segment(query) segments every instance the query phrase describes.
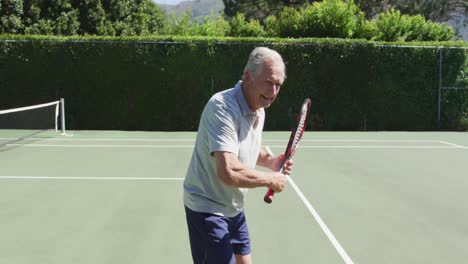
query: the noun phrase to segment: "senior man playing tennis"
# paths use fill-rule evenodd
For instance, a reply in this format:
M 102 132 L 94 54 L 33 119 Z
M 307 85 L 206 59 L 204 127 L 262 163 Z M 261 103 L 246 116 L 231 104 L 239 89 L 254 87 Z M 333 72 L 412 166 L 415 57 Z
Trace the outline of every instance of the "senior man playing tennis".
M 251 52 L 244 70 L 242 79 L 232 88 L 218 93 L 211 97 L 202 113 L 194 150 L 184 183 L 184 201 L 192 255 L 195 264 L 245 264 L 252 263 L 251 256 L 250 240 L 244 212 L 244 197 L 248 188 L 265 187 L 271 188 L 276 192 L 281 192 L 284 188 L 292 168 L 293 161 L 287 161 L 283 168 L 283 173 L 278 172 L 284 154 L 274 157 L 261 147 L 261 139 L 265 116 L 264 108 L 268 108 L 276 98 L 285 79 L 285 65 L 279 52 L 263 47 L 257 47 Z M 256 170 L 256 164 L 274 171 L 266 172 Z

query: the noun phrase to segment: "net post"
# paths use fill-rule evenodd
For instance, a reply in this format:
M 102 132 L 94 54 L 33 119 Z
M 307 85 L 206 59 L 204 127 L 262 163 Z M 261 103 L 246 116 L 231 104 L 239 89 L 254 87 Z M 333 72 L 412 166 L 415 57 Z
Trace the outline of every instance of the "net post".
M 443 50 L 441 47 L 440 51 L 439 60 L 439 78 L 438 97 L 438 113 L 437 122 L 438 128 L 440 131 L 441 125 L 441 102 L 442 84 L 442 68 L 443 54 Z
M 65 105 L 64 98 L 62 98 L 60 99 L 61 119 L 61 127 L 62 135 L 66 135 L 65 118 Z

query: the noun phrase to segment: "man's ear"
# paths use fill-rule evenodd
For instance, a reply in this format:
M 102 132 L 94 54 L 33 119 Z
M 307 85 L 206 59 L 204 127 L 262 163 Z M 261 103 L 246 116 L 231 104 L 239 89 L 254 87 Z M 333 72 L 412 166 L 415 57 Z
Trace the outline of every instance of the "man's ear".
M 250 72 L 246 71 L 243 73 L 243 81 L 244 83 L 249 82 L 252 80 L 252 76 Z

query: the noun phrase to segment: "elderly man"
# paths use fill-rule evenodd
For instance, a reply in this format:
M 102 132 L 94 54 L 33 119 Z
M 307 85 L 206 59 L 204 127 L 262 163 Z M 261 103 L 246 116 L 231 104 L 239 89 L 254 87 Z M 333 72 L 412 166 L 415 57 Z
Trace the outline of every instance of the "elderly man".
M 265 117 L 264 108 L 268 108 L 275 100 L 285 79 L 285 65 L 279 52 L 263 47 L 257 47 L 251 52 L 244 70 L 242 79 L 232 88 L 213 95 L 206 105 L 202 113 L 195 146 L 184 184 L 184 201 L 193 261 L 197 264 L 226 264 L 236 263 L 247 264 L 252 262 L 251 257 L 250 240 L 244 212 L 244 196 L 249 188 L 264 187 L 272 188 L 276 192 L 281 192 L 284 188 L 292 167 L 292 161 L 286 162 L 282 173 L 278 172 L 283 155 L 273 157 L 261 148 L 261 139 Z M 256 165 L 272 169 L 272 172 L 263 172 L 255 169 Z

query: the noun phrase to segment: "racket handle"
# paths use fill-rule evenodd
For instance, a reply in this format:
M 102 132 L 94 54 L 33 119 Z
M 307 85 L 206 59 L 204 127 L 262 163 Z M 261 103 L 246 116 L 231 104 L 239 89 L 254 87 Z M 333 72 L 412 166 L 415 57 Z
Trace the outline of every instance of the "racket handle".
M 273 200 L 274 194 L 275 196 L 275 191 L 271 189 L 268 189 L 268 190 L 264 197 L 264 201 L 269 204 L 271 204 Z

